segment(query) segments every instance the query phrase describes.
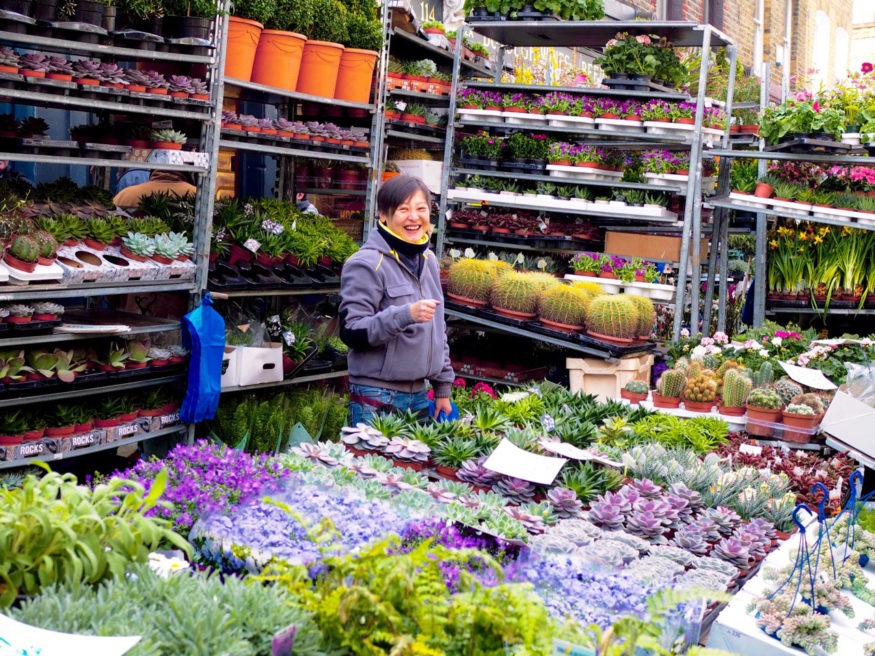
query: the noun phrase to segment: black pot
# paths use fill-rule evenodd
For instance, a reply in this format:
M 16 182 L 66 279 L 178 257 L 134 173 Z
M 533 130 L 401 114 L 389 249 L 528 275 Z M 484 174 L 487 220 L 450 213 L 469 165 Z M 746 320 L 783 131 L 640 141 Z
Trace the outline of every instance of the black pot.
M 165 16 L 163 22 L 164 36 L 171 39 L 182 39 L 186 38 L 199 39 L 207 41 L 210 39 L 210 30 L 213 22 L 211 18 L 182 16 Z
M 102 3 L 91 0 L 77 0 L 76 7 L 72 20 L 76 22 L 84 23 L 103 28 L 106 5 Z
M 0 0 L 0 10 L 4 10 L 26 16 L 31 16 L 32 2 L 31 0 Z
M 34 17 L 39 21 L 43 21 L 52 22 L 58 20 L 58 0 L 49 0 L 38 2 L 35 8 L 35 13 Z

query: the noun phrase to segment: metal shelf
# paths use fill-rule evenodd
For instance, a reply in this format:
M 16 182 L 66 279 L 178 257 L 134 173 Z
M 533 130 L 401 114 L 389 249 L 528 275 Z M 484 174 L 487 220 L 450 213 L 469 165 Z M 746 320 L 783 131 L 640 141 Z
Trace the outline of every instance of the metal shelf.
M 691 101 L 690 94 L 676 92 L 619 90 L 604 88 L 569 86 L 551 86 L 536 84 L 523 84 L 477 81 L 467 81 L 464 86 L 475 87 L 479 89 L 526 92 L 540 92 L 544 93 L 555 92 L 575 93 L 584 95 L 626 97 L 651 99 L 656 98 L 671 100 Z
M 230 298 L 262 297 L 265 296 L 289 296 L 312 295 L 323 295 L 338 294 L 340 291 L 340 286 L 328 287 L 297 289 L 292 288 L 286 289 L 256 289 L 216 292 L 212 293 L 219 293 Z
M 482 317 L 473 315 L 451 308 L 445 308 L 445 315 L 486 326 L 501 331 L 538 341 L 549 343 L 560 347 L 582 352 L 605 360 L 613 363 L 616 359 L 609 350 L 595 348 L 570 340 L 565 340 L 516 327 Z M 642 349 L 643 353 L 648 349 Z
M 389 33 L 393 50 L 403 49 L 413 58 L 418 58 L 436 56 L 444 60 L 445 64 L 450 65 L 454 58 L 453 52 L 434 45 L 424 39 L 403 30 L 390 29 Z M 495 71 L 471 63 L 463 59 L 459 63 L 468 71 L 494 78 Z M 410 54 L 410 50 L 415 51 Z
M 560 178 L 547 175 L 537 175 L 528 173 L 497 171 L 454 167 L 450 175 L 464 174 L 513 179 L 520 179 L 522 174 L 527 181 L 540 181 L 561 184 L 572 184 L 584 186 L 590 186 L 633 189 L 678 194 L 686 192 L 686 186 L 654 185 L 644 183 L 616 182 L 576 179 L 572 178 Z
M 231 393 L 252 391 L 256 390 L 290 386 L 344 377 L 348 375 L 348 370 L 342 370 L 338 371 L 331 371 L 309 375 L 299 376 L 272 383 L 265 383 L 240 387 L 222 389 L 221 393 Z
M 469 29 L 510 47 L 536 47 L 543 46 L 566 47 L 602 47 L 619 32 L 627 32 L 634 36 L 654 34 L 667 37 L 674 47 L 701 47 L 703 40 L 702 33 L 705 27 L 692 22 L 673 21 L 478 21 L 465 24 Z M 733 44 L 731 39 L 712 27 L 711 47 L 715 48 Z
M 398 130 L 388 129 L 385 133 L 387 137 L 391 137 L 414 141 L 418 141 L 423 143 L 438 144 L 443 145 L 445 142 L 445 138 L 409 133 L 398 132 Z
M 301 93 L 280 88 L 234 78 L 224 78 L 225 91 L 224 98 L 242 100 L 267 104 L 281 104 L 290 101 L 295 101 L 366 110 L 370 112 L 375 109 L 375 105 L 367 103 L 361 103 Z
M 500 199 L 502 200 L 490 200 L 486 201 L 489 206 L 497 206 L 528 210 L 533 212 L 546 211 L 552 214 L 568 214 L 583 215 L 602 220 L 608 219 L 625 220 L 630 220 L 650 223 L 675 224 L 679 221 L 679 217 L 671 218 L 663 218 L 637 214 L 609 213 L 598 212 L 592 204 L 579 208 L 550 208 L 544 209 L 528 204 Z M 478 201 L 448 197 L 448 202 L 460 204 L 473 204 Z
M 201 112 L 141 104 L 145 100 L 135 96 L 124 95 L 108 96 L 111 100 L 100 98 L 88 98 L 75 95 L 65 95 L 27 89 L 0 89 L 0 99 L 14 103 L 25 102 L 65 109 L 69 108 L 81 111 L 92 111 L 106 110 L 117 112 L 148 114 L 157 117 L 175 118 L 202 121 L 211 120 L 210 109 L 209 105 L 203 108 L 207 111 Z M 156 100 L 167 96 L 155 96 Z
M 213 62 L 214 55 L 192 55 L 174 52 L 169 52 L 103 45 L 98 43 L 89 43 L 49 37 L 36 36 L 29 34 L 0 31 L 0 42 L 12 44 L 18 47 L 63 53 L 73 52 L 88 56 L 101 58 L 110 57 L 125 60 L 146 60 L 196 64 L 209 64 Z
M 516 387 L 521 387 L 525 386 L 532 381 L 517 382 L 501 379 L 464 373 L 454 369 L 455 375 L 462 378 L 486 382 L 496 385 L 502 385 Z
M 533 123 L 525 124 L 511 124 L 463 119 L 455 121 L 455 126 L 459 127 L 470 126 L 480 128 L 496 128 L 509 131 L 514 130 L 529 133 L 551 132 L 578 135 L 585 137 L 599 137 L 602 141 L 587 140 L 585 144 L 593 146 L 610 147 L 625 146 L 639 148 L 663 147 L 674 144 L 688 149 L 691 145 L 691 140 L 685 136 L 661 135 L 642 133 L 609 132 L 592 128 L 579 128 L 542 125 Z
M 842 316 L 865 315 L 875 315 L 875 309 L 871 308 L 864 308 L 860 309 L 854 308 L 835 308 L 831 307 L 826 310 L 821 308 L 815 309 L 811 307 L 772 307 L 766 306 L 766 314 L 791 314 L 822 315 L 827 316 L 831 315 Z
M 334 188 L 300 188 L 295 191 L 306 194 L 315 195 L 349 196 L 366 196 L 367 194 L 366 190 L 362 189 L 358 189 L 350 190 Z
M 370 157 L 340 153 L 332 153 L 288 147 L 274 146 L 253 141 L 238 141 L 220 138 L 219 143 L 220 148 L 240 150 L 278 156 L 333 160 L 353 163 L 370 164 Z
M 500 248 L 518 251 L 565 253 L 570 254 L 578 253 L 585 248 L 539 247 L 535 247 L 525 244 L 518 244 L 461 237 L 455 237 L 450 230 L 445 237 L 446 242 L 450 243 L 461 244 L 491 248 Z
M 189 280 L 176 282 L 162 281 L 145 282 L 139 281 L 127 283 L 123 282 L 91 283 L 64 286 L 58 285 L 30 285 L 18 287 L 12 286 L 0 286 L 0 302 L 11 302 L 30 299 L 51 299 L 78 297 L 87 297 L 107 295 L 119 295 L 135 293 L 165 292 L 182 291 L 192 293 L 196 291 L 195 282 Z M 4 154 L 0 153 L 0 158 L 4 158 Z
M 0 160 L 4 160 L 50 164 L 84 165 L 102 167 L 133 168 L 151 170 L 182 171 L 203 174 L 207 174 L 209 169 L 192 165 L 149 162 L 142 162 L 123 159 L 116 159 L 33 154 L 0 152 Z
M 852 156 L 777 152 L 763 151 L 741 151 L 717 149 L 709 151 L 711 155 L 718 157 L 794 161 L 805 161 L 827 163 L 838 165 L 846 164 L 875 165 L 875 158 L 864 156 Z
M 57 453 L 49 453 L 33 457 L 0 462 L 0 470 L 24 467 L 35 461 L 50 462 L 82 456 L 116 448 L 130 444 L 141 442 L 182 432 L 188 429 L 186 424 L 180 424 L 156 431 L 138 433 L 133 437 L 127 438 L 80 449 Z
M 114 383 L 87 388 L 75 388 L 63 391 L 0 399 L 0 408 L 47 403 L 64 400 L 130 390 L 137 390 L 144 387 L 148 387 L 177 382 L 185 379 L 186 373 L 179 374 L 145 378 L 140 378 L 121 383 Z
M 754 206 L 740 203 L 726 197 L 712 199 L 708 201 L 711 205 L 739 211 L 744 211 L 782 218 L 786 218 L 844 227 L 853 227 L 868 230 L 875 230 L 875 224 L 868 225 L 857 223 L 857 217 L 832 217 L 816 216 L 806 213 L 780 208 L 773 208 L 758 204 Z M 870 216 L 870 220 L 875 220 L 875 217 Z
M 449 104 L 450 100 L 449 95 L 440 95 L 394 88 L 390 88 L 388 92 L 390 96 L 394 96 L 408 98 L 422 102 L 432 102 L 436 103 Z
M 67 333 L 61 332 L 36 336 L 8 337 L 0 338 L 0 349 L 15 346 L 24 346 L 34 344 L 44 344 L 112 338 L 116 337 L 125 338 L 137 335 L 177 331 L 181 329 L 181 323 L 177 321 L 163 321 L 152 318 L 150 319 L 157 323 L 134 326 L 128 331 L 120 333 Z M 124 324 L 127 317 L 120 313 L 111 313 L 119 318 L 114 323 Z M 78 316 L 74 318 L 74 323 L 87 322 L 87 316 Z

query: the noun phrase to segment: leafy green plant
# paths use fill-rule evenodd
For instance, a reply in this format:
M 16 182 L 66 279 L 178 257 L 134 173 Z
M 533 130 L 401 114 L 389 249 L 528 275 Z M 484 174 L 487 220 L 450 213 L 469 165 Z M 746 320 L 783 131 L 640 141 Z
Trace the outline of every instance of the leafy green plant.
M 41 588 L 56 583 L 97 583 L 111 577 L 124 577 L 131 562 L 146 562 L 149 552 L 166 543 L 191 553 L 188 543 L 171 530 L 167 521 L 157 517 L 147 517 L 145 513 L 157 507 L 168 478 L 165 471 L 156 478 L 147 496 L 143 487 L 134 481 L 116 478 L 92 490 L 78 484 L 75 475 L 50 472 L 41 478 L 29 475 L 19 489 L 0 489 L 0 550 L 4 554 L 0 567 L 0 580 L 3 584 L 0 594 L 0 606 L 8 607 L 18 594 L 36 594 Z

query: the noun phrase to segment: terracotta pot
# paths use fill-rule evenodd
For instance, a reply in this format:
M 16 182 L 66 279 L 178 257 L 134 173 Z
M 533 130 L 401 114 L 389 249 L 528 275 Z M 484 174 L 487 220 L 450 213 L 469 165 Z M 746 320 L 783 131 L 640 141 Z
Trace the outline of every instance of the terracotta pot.
M 492 308 L 495 313 L 505 317 L 520 320 L 529 320 L 534 319 L 537 315 L 534 313 L 521 312 L 504 308 L 494 307 Z
M 43 438 L 46 433 L 46 428 L 36 428 L 38 429 L 27 430 L 23 435 L 23 441 L 27 442 L 31 442 L 36 441 Z
M 94 421 L 94 425 L 98 428 L 106 428 L 115 427 L 121 424 L 121 420 L 118 418 L 105 419 L 95 418 Z
M 710 413 L 714 405 L 714 401 L 701 402 L 686 400 L 684 400 L 684 408 L 689 411 L 700 413 Z
M 446 466 L 440 465 L 436 465 L 435 470 L 438 475 L 444 478 L 449 480 L 458 481 L 457 472 L 458 470 Z
M 74 425 L 67 425 L 69 426 L 55 427 L 49 427 L 45 429 L 45 433 L 47 437 L 66 437 L 74 434 L 76 426 Z
M 28 323 L 32 320 L 32 316 L 10 316 L 6 318 L 6 323 L 19 324 Z
M 664 396 L 655 391 L 652 394 L 653 405 L 657 408 L 678 408 L 681 401 L 681 397 L 670 397 Z
M 758 182 L 755 188 L 754 195 L 758 197 L 765 198 L 769 198 L 773 195 L 774 191 L 772 187 L 768 184 L 763 182 Z
M 122 255 L 127 258 L 134 261 L 141 262 L 145 262 L 150 258 L 136 254 L 129 250 L 126 246 L 122 246 L 120 250 Z
M 7 249 L 4 260 L 10 267 L 28 273 L 32 273 L 35 269 L 38 263 L 39 262 L 25 262 L 13 256 L 9 250 Z
M 345 48 L 341 57 L 334 95 L 334 98 L 353 102 L 364 103 L 369 102 L 372 86 L 374 69 L 378 55 L 376 51 L 354 48 Z
M 93 249 L 93 250 L 102 251 L 106 248 L 106 244 L 98 241 L 89 237 L 85 238 L 85 245 Z
M 13 446 L 21 444 L 23 440 L 23 435 L 0 435 L 0 446 Z
M 583 325 L 571 325 L 553 321 L 540 317 L 539 322 L 543 325 L 554 330 L 567 333 L 578 333 L 583 329 Z
M 458 304 L 473 308 L 482 308 L 486 307 L 487 303 L 483 301 L 462 296 L 456 294 L 448 293 L 446 296 Z
M 635 393 L 627 390 L 624 388 L 620 390 L 620 397 L 629 401 L 634 404 L 637 404 L 647 399 L 648 395 L 647 393 Z
M 725 415 L 732 416 L 743 416 L 745 413 L 745 406 L 725 406 L 721 404 L 718 404 L 718 412 Z
M 770 426 L 762 425 L 762 423 L 776 423 L 780 422 L 781 416 L 781 409 L 774 410 L 747 405 L 746 409 L 748 420 L 746 429 L 749 434 L 758 436 L 767 437 L 773 435 L 774 429 Z
M 586 334 L 597 339 L 603 341 L 616 344 L 623 345 L 631 344 L 634 340 L 631 338 L 623 338 L 610 335 L 607 335 L 588 330 Z
M 251 72 L 251 81 L 295 92 L 297 86 L 304 45 L 307 39 L 304 35 L 292 32 L 276 30 L 263 30 L 258 43 Z
M 813 434 L 812 430 L 819 422 L 817 415 L 804 415 L 792 413 L 782 412 L 783 424 L 787 427 L 783 431 L 783 440 L 798 443 L 809 443 Z M 788 429 L 795 428 L 802 429 L 799 431 L 793 431 Z
M 182 150 L 182 144 L 177 143 L 160 141 L 153 142 L 154 149 L 165 150 L 170 150 L 177 151 Z
M 84 423 L 76 425 L 74 433 L 79 434 L 77 433 L 82 433 L 90 431 L 94 426 L 94 421 L 90 420 Z

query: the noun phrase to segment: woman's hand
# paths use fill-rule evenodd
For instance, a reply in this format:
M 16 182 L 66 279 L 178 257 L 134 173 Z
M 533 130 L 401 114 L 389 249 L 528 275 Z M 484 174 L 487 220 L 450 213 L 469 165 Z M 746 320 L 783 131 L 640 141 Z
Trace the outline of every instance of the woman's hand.
M 431 299 L 424 299 L 413 303 L 409 306 L 410 314 L 414 322 L 427 322 L 433 319 L 437 307 L 442 301 Z
M 447 416 L 451 415 L 452 410 L 452 406 L 449 397 L 444 397 L 442 398 L 434 398 L 435 411 L 433 416 L 434 420 L 438 418 L 440 413 L 443 412 Z

